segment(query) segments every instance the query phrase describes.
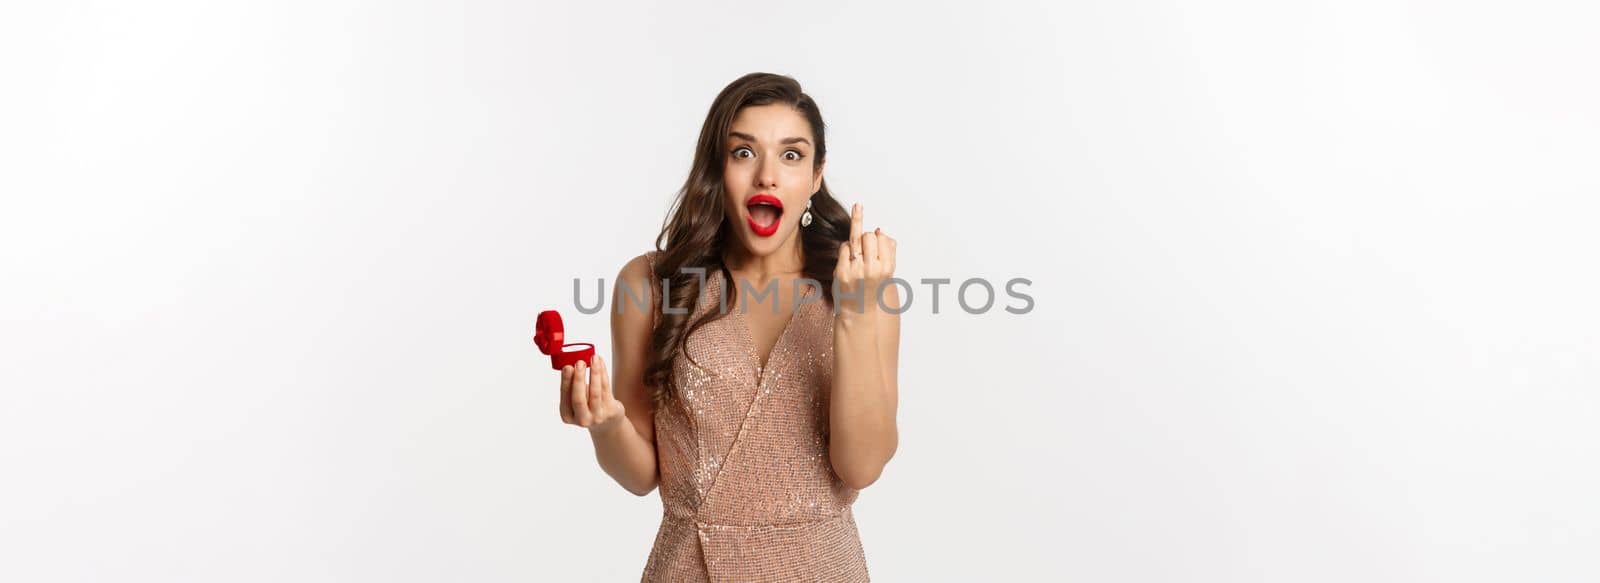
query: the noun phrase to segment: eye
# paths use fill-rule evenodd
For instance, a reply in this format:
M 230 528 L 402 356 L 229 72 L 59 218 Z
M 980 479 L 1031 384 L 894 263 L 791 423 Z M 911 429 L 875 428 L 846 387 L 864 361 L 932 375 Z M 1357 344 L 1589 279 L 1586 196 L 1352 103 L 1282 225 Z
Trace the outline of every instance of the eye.
M 736 159 L 743 159 L 754 155 L 754 151 L 745 146 L 739 146 L 732 150 L 731 155 Z M 796 149 L 791 149 L 784 152 L 785 160 L 792 161 L 797 161 L 801 160 L 805 157 L 804 153 Z M 741 152 L 749 153 L 749 156 L 740 156 Z

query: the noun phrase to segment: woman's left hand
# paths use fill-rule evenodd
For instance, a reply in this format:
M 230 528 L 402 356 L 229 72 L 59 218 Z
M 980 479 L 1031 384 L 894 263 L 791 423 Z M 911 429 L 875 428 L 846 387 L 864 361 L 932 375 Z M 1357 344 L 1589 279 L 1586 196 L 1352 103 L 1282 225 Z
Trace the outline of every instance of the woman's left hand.
M 877 228 L 870 232 L 863 232 L 864 205 L 858 203 L 853 206 L 849 239 L 841 245 L 834 276 L 837 287 L 836 300 L 839 304 L 838 318 L 854 318 L 874 314 L 882 308 L 881 287 L 893 276 L 896 256 L 896 241 Z M 858 295 L 859 299 L 852 297 L 848 300 L 839 300 L 844 297 Z

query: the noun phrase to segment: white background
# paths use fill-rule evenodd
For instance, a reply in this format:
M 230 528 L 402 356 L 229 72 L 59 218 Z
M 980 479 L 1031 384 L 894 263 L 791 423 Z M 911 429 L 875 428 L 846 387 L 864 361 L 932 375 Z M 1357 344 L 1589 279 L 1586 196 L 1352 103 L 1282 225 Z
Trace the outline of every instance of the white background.
M 661 516 L 658 494 L 636 499 L 600 472 L 585 432 L 558 421 L 555 375 L 529 342 L 537 311 L 562 308 L 571 333 L 610 349 L 606 317 L 572 310 L 571 278 L 607 278 L 651 244 L 714 95 L 751 70 L 794 75 L 820 103 L 830 127 L 829 186 L 899 240 L 901 277 L 1032 278 L 1033 313 L 966 315 L 945 288 L 937 316 L 923 286 L 903 322 L 900 452 L 855 506 L 872 575 L 880 581 L 1592 581 L 1600 579 L 1600 330 L 1599 219 L 1600 91 L 1596 9 L 1581 2 L 1270 2 L 914 3 L 878 5 L 714 3 L 584 7 L 428 0 L 408 2 L 35 2 L 0 7 L 0 299 L 0 580 L 21 581 L 637 581 Z

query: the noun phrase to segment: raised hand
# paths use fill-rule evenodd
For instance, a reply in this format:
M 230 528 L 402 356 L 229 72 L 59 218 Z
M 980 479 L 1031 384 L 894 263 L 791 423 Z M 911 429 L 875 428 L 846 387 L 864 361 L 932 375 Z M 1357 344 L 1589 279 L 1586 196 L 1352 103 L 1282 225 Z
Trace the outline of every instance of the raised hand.
M 879 298 L 882 285 L 893 276 L 896 252 L 896 241 L 878 228 L 870 232 L 863 232 L 864 206 L 858 203 L 853 206 L 849 239 L 841 244 L 834 277 L 840 291 L 835 295 L 839 305 L 837 317 L 852 318 L 874 313 L 882 307 Z M 858 294 L 862 298 L 841 298 Z
M 610 380 L 603 357 L 597 355 L 593 357 L 594 365 L 592 369 L 583 361 L 561 368 L 561 379 L 560 414 L 563 422 L 588 428 L 594 431 L 604 431 L 625 425 L 625 407 L 613 394 Z

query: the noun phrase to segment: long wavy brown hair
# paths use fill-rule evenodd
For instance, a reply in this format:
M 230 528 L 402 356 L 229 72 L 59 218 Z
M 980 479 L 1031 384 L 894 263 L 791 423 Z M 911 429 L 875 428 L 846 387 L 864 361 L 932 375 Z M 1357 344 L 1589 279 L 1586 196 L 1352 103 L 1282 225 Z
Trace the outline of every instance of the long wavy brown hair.
M 708 311 L 691 323 L 696 300 L 701 296 L 700 276 L 683 268 L 703 268 L 708 282 L 715 277 L 730 277 L 722 255 L 724 244 L 738 244 L 725 215 L 724 177 L 728 136 L 734 119 L 744 107 L 779 103 L 791 106 L 808 120 L 814 142 L 813 171 L 826 159 L 825 125 L 819 107 L 792 77 L 769 73 L 749 73 L 728 84 L 714 100 L 703 123 L 689 175 L 679 192 L 656 239 L 653 286 L 666 279 L 669 284 L 668 302 L 678 314 L 663 312 L 661 302 L 653 302 L 656 321 L 650 340 L 651 356 L 644 370 L 644 382 L 653 388 L 653 400 L 659 407 L 677 397 L 672 371 L 673 362 L 688 338 L 698 327 L 727 314 L 719 310 Z M 849 236 L 850 214 L 831 194 L 824 177 L 819 190 L 811 197 L 812 223 L 800 229 L 804 276 L 820 283 L 825 302 L 831 306 L 833 273 L 840 244 Z M 724 286 L 725 305 L 735 305 L 735 286 Z

